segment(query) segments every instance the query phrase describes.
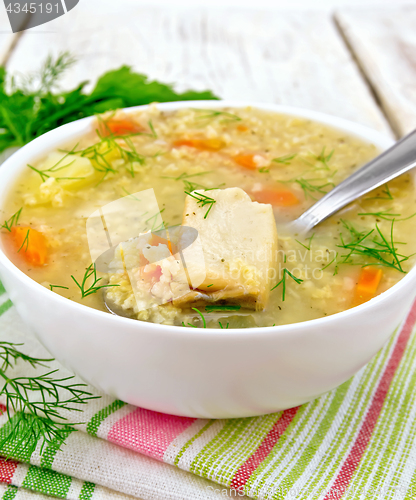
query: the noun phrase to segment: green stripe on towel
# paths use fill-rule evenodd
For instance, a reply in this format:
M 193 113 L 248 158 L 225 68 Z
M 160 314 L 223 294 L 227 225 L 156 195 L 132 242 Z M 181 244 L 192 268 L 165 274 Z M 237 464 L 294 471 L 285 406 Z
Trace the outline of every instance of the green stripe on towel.
M 3 314 L 13 306 L 13 303 L 12 303 L 9 298 L 8 300 L 4 302 L 4 303 L 0 305 L 0 317 Z
M 127 403 L 117 400 L 112 403 L 98 412 L 92 417 L 87 426 L 87 433 L 91 435 L 96 437 L 99 428 L 102 422 L 110 415 L 124 406 Z

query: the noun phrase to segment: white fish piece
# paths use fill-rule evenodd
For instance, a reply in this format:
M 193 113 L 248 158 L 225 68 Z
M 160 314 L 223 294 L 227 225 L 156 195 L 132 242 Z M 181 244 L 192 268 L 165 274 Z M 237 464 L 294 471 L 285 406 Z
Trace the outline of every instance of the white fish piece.
M 211 304 L 236 305 L 255 310 L 262 310 L 266 307 L 271 289 L 277 278 L 278 238 L 275 221 L 271 205 L 253 202 L 247 193 L 239 188 L 207 190 L 196 190 L 186 197 L 184 213 L 182 222 L 183 226 L 195 228 L 198 232 L 198 238 L 202 247 L 204 259 L 185 259 L 189 277 L 206 274 L 203 281 L 198 287 L 174 301 L 175 306 L 186 307 Z M 204 206 L 200 200 L 205 197 L 211 198 Z

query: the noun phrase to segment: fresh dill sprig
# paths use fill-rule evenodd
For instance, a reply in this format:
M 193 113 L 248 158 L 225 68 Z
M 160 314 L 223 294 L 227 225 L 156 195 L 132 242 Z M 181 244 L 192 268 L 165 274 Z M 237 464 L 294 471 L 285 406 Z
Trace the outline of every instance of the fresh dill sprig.
M 328 268 L 333 262 L 335 262 L 338 256 L 338 252 L 336 252 L 336 254 L 334 258 L 328 263 L 323 267 L 320 269 L 324 270 Z
M 394 220 L 397 221 L 395 222 L 408 220 L 416 216 L 416 212 L 409 216 L 404 218 L 396 218 L 401 216 L 401 214 L 395 213 L 391 213 L 391 209 L 386 209 L 388 210 L 376 212 L 358 213 L 358 215 L 363 216 L 373 216 L 379 219 L 390 221 Z
M 152 121 L 150 119 L 148 122 L 149 129 L 150 127 L 152 137 L 156 139 L 158 137 L 153 125 Z
M 90 159 L 93 166 L 98 172 L 103 172 L 104 175 L 100 182 L 104 180 L 109 173 L 117 173 L 106 156 L 116 151 L 124 162 L 127 170 L 134 179 L 135 175 L 133 161 L 142 165 L 145 163 L 145 156 L 138 153 L 130 137 L 138 135 L 144 135 L 141 133 L 127 134 L 120 137 L 111 134 L 105 137 L 103 137 L 97 128 L 96 132 L 100 140 L 96 143 L 81 150 L 72 150 L 67 152 L 67 154 L 73 154 Z M 127 147 L 121 146 L 123 141 Z
M 171 179 L 177 181 L 182 181 L 184 184 L 184 191 L 187 195 L 189 191 L 190 192 L 197 190 L 201 190 L 208 191 L 221 188 L 226 184 L 222 183 L 215 187 L 210 188 L 197 182 L 191 181 L 188 179 L 207 174 L 212 172 L 210 171 L 206 171 L 193 174 L 188 174 L 184 172 L 177 177 L 171 176 L 161 176 L 161 178 L 167 179 Z
M 358 213 L 358 215 L 363 216 L 374 216 L 380 219 L 391 221 L 391 220 L 395 219 L 401 215 L 397 213 L 391 213 L 392 209 L 388 209 L 388 210 L 376 212 Z
M 225 311 L 236 311 L 241 309 L 241 305 L 219 305 L 211 304 L 213 305 L 208 305 L 204 308 L 206 312 Z
M 157 227 L 156 224 L 157 221 L 159 216 L 161 217 L 161 215 L 165 210 L 165 208 L 164 208 L 152 216 L 148 218 L 145 222 L 147 224 L 150 222 L 148 221 L 152 221 L 152 225 L 150 229 L 151 231 L 155 231 L 166 228 L 164 221 L 162 220 L 161 225 L 160 223 Z
M 141 201 L 140 199 L 135 196 L 123 187 L 120 188 L 127 194 L 127 197 L 129 197 L 137 201 Z
M 315 233 L 313 233 L 312 236 L 306 239 L 309 243 L 310 244 L 306 245 L 295 239 L 295 241 L 301 245 L 302 246 L 309 251 L 311 250 L 311 244 L 313 239 L 315 235 Z
M 20 75 L 12 80 L 12 88 L 15 92 L 17 89 L 17 83 L 20 87 L 25 93 L 32 93 L 39 96 L 47 94 L 58 88 L 58 84 L 60 79 L 65 72 L 76 63 L 76 58 L 68 52 L 66 51 L 59 54 L 55 60 L 50 54 L 46 59 L 40 69 L 40 70 L 29 74 L 25 76 Z
M 183 180 L 184 186 L 184 190 L 186 194 L 187 191 L 191 192 L 197 190 L 201 190 L 208 191 L 209 189 L 208 187 L 199 183 L 193 182 L 194 181 Z
M 316 193 L 322 194 L 326 194 L 328 191 L 326 188 L 330 186 L 331 188 L 335 187 L 335 184 L 331 182 L 325 182 L 322 184 L 312 184 L 313 181 L 318 181 L 321 179 L 307 179 L 300 177 L 301 178 L 294 179 L 290 181 L 284 181 L 287 182 L 293 182 L 299 185 L 303 191 L 306 199 L 309 197 L 315 200 L 317 199 L 312 195 Z
M 29 164 L 27 164 L 28 169 L 29 168 L 40 175 L 42 182 L 45 182 L 50 176 L 42 171 L 36 168 Z
M 291 164 L 291 160 L 295 158 L 298 155 L 296 154 L 287 154 L 289 155 L 285 155 L 272 159 L 272 161 L 278 163 L 286 165 L 290 165 Z
M 103 278 L 97 278 L 95 264 L 90 264 L 86 270 L 82 280 L 81 285 L 72 274 L 71 277 L 81 292 L 81 297 L 82 299 L 90 295 L 95 293 L 99 290 L 104 288 L 116 286 L 120 286 L 119 284 L 115 284 L 97 285 Z M 87 286 L 87 280 L 92 277 L 94 282 L 89 286 Z
M 207 328 L 207 325 L 206 320 L 203 314 L 200 310 L 196 308 L 192 308 L 192 310 L 196 311 L 199 315 L 201 318 L 203 324 L 202 328 Z M 197 326 L 192 324 L 188 322 L 186 325 L 184 321 L 182 321 L 182 326 L 186 327 L 188 326 L 194 328 L 198 328 Z M 220 320 L 218 323 L 221 329 L 227 329 L 229 328 L 229 324 L 228 321 L 225 327 L 224 327 Z M 211 306 L 206 306 L 205 311 L 210 312 L 206 309 Z M 234 306 L 239 308 L 242 306 Z M 224 311 L 224 308 L 220 309 Z M 235 310 L 237 309 L 232 309 Z
M 241 121 L 242 119 L 238 116 L 232 113 L 227 112 L 223 111 L 214 110 L 198 108 L 192 108 L 195 112 L 202 113 L 196 117 L 196 120 L 210 120 L 218 117 L 222 117 L 221 122 Z
M 201 193 L 197 193 L 193 194 L 191 192 L 185 191 L 185 195 L 186 194 L 192 197 L 198 201 L 196 202 L 202 206 L 200 207 L 203 207 L 207 205 L 209 205 L 209 207 L 204 216 L 204 219 L 206 219 L 216 200 Z
M 83 411 L 76 406 L 101 397 L 93 395 L 85 389 L 86 385 L 78 383 L 69 383 L 75 377 L 71 376 L 62 378 L 55 377 L 58 370 L 51 370 L 39 375 L 28 377 L 14 377 L 6 372 L 8 368 L 13 368 L 16 362 L 20 360 L 27 363 L 33 368 L 42 367 L 49 369 L 46 363 L 54 360 L 37 358 L 27 355 L 17 349 L 21 344 L 0 341 L 0 377 L 3 381 L 0 391 L 0 396 L 4 396 L 6 401 L 6 412 L 9 419 L 8 426 L 3 426 L 3 434 L 0 443 L 0 450 L 8 442 L 15 440 L 31 455 L 36 448 L 39 439 L 43 439 L 40 450 L 41 454 L 45 446 L 52 443 L 62 443 L 69 432 L 76 430 L 74 424 L 68 423 L 67 418 L 60 415 L 60 410 Z
M 225 327 L 222 325 L 221 321 L 218 321 L 219 325 L 221 329 L 228 329 L 229 325 L 229 323 L 227 323 Z
M 51 177 L 50 173 L 56 173 L 56 172 L 67 168 L 71 166 L 76 160 L 73 160 L 66 164 L 62 165 L 62 162 L 68 158 L 75 151 L 76 145 L 72 150 L 68 152 L 58 161 L 51 167 L 47 169 L 41 170 L 38 169 L 29 164 L 26 166 L 40 175 L 42 182 Z M 83 179 L 83 177 L 54 177 L 57 181 L 62 180 L 68 180 Z
M 303 280 L 299 278 L 296 278 L 287 268 L 283 268 L 283 276 L 281 280 L 271 289 L 271 291 L 278 287 L 278 286 L 282 285 L 282 301 L 285 301 L 286 287 L 286 276 L 288 276 L 294 280 L 297 284 L 299 284 L 303 282 Z
M 349 231 L 351 236 L 353 240 L 357 240 L 361 238 L 365 233 L 365 231 L 360 231 L 354 227 L 351 223 L 349 223 L 343 219 L 341 219 L 341 222 L 344 227 Z
M 407 256 L 399 253 L 395 245 L 400 243 L 394 243 L 394 223 L 394 218 L 391 222 L 389 236 L 385 236 L 376 222 L 375 229 L 361 232 L 356 229 L 351 223 L 341 220 L 344 227 L 349 233 L 350 241 L 345 243 L 342 233 L 340 234 L 341 244 L 337 246 L 348 251 L 346 255 L 341 256 L 343 259 L 341 264 L 378 265 L 395 269 L 403 273 L 407 273 L 402 269 L 402 263 L 408 260 L 412 255 Z M 351 259 L 355 256 L 363 257 L 364 261 L 355 262 Z M 375 259 L 375 263 L 368 263 L 368 259 Z
M 206 321 L 204 316 L 200 310 L 194 307 L 195 308 L 191 308 L 199 314 L 202 320 L 203 324 L 203 328 L 207 328 L 207 326 Z
M 15 362 L 19 359 L 29 363 L 33 367 L 40 366 L 47 367 L 44 363 L 53 361 L 53 358 L 47 359 L 34 358 L 28 355 L 27 355 L 16 349 L 16 347 L 23 345 L 4 341 L 0 341 L 0 360 L 1 364 L 0 369 L 4 371 L 8 368 L 12 367 L 14 362 Z
M 315 160 L 323 165 L 324 166 L 320 168 L 330 169 L 328 163 L 331 159 L 334 153 L 334 148 L 329 154 L 325 154 L 326 146 L 324 146 L 321 151 L 318 155 L 312 155 Z
M 25 252 L 27 252 L 29 244 L 29 239 L 30 227 L 27 231 L 24 239 L 21 246 L 20 247 L 17 251 L 18 254 L 23 248 L 26 242 L 26 247 L 24 251 Z
M 7 220 L 5 220 L 3 224 L 0 227 L 5 229 L 9 232 L 11 232 L 12 227 L 17 225 L 23 208 L 22 206 L 20 209 Z
M 295 158 L 298 154 L 289 154 L 287 155 L 281 156 L 273 159 L 270 161 L 277 163 L 285 165 L 289 165 L 291 164 L 291 160 Z M 261 173 L 266 173 L 270 172 L 270 167 L 261 167 L 258 171 Z
M 50 289 L 52 292 L 54 288 L 69 289 L 69 288 L 65 286 L 57 285 L 49 284 Z
M 206 320 L 204 316 L 200 310 L 194 307 L 193 306 L 192 310 L 196 311 L 200 316 L 203 323 L 203 328 L 207 328 L 207 325 Z M 189 321 L 186 326 L 185 323 L 182 320 L 182 324 L 184 327 L 187 326 L 188 325 L 189 326 L 195 328 L 197 328 L 197 326 L 190 323 L 189 324 Z
M 58 57 L 54 60 L 50 54 L 46 59 L 39 73 L 39 91 L 41 94 L 45 94 L 57 88 L 59 80 L 64 73 L 76 63 L 76 58 L 67 51 L 58 55 Z
M 209 189 L 205 186 L 201 184 L 194 182 L 186 180 L 183 180 L 185 193 L 188 191 L 191 192 L 197 190 L 207 190 Z
M 171 179 L 177 181 L 182 181 L 184 184 L 184 190 L 186 194 L 193 191 L 198 190 L 202 190 L 207 191 L 220 188 L 226 184 L 222 183 L 216 187 L 210 188 L 206 186 L 199 183 L 192 181 L 188 180 L 194 177 L 199 176 L 210 173 L 212 171 L 206 171 L 193 174 L 188 174 L 184 172 L 177 177 L 167 176 L 160 177 L 166 179 Z
M 134 179 L 135 173 L 133 163 L 135 162 L 141 165 L 145 163 L 146 157 L 138 152 L 131 138 L 140 135 L 149 135 L 153 137 L 155 133 L 153 128 L 151 134 L 142 132 L 131 133 L 119 136 L 111 132 L 105 120 L 97 115 L 97 120 L 108 133 L 105 137 L 97 128 L 95 133 L 99 136 L 99 141 L 92 145 L 82 150 L 76 150 L 76 146 L 70 151 L 62 151 L 68 154 L 77 155 L 90 159 L 93 167 L 99 172 L 103 172 L 104 175 L 99 184 L 106 178 L 109 173 L 117 173 L 107 156 L 115 152 L 119 155 L 120 159 L 123 160 L 125 168 Z
M 389 189 L 388 184 L 385 184 L 384 189 L 382 192 L 385 196 L 378 196 L 365 198 L 365 200 L 393 200 L 394 198 Z

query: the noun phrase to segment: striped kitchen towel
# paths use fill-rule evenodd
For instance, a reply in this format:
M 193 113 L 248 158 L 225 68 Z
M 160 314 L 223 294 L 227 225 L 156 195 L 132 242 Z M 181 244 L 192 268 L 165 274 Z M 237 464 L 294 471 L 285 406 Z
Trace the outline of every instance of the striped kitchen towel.
M 0 454 L 16 461 L 0 463 L 0 481 L 9 484 L 3 495 L 24 494 L 24 488 L 65 498 L 114 498 L 131 496 L 148 500 L 187 499 L 191 500 L 227 497 L 270 499 L 333 500 L 340 499 L 414 499 L 416 494 L 416 332 L 412 334 L 416 320 L 416 303 L 403 325 L 376 356 L 352 378 L 336 389 L 303 406 L 260 417 L 222 420 L 206 420 L 172 416 L 134 407 L 106 397 L 89 402 L 82 414 L 66 412 L 65 416 L 78 423 L 79 432 L 69 432 L 59 452 L 59 443 L 52 443 L 40 453 L 41 442 L 30 456 L 18 440 L 10 440 L 0 450 Z M 0 301 L 2 339 L 25 343 L 30 354 L 46 356 L 39 345 L 27 331 L 4 293 Z M 8 419 L 4 415 L 0 420 L 0 433 L 7 431 Z M 26 369 L 22 364 L 16 368 Z

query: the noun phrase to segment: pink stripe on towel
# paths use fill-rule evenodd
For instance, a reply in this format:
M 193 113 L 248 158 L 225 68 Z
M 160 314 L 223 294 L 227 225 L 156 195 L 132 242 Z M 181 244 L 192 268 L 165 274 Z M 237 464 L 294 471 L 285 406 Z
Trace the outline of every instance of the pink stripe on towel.
M 165 452 L 172 441 L 189 427 L 196 419 L 192 418 L 169 415 L 140 408 L 138 408 L 114 424 L 110 430 L 108 436 L 109 441 L 156 459 L 162 460 Z

